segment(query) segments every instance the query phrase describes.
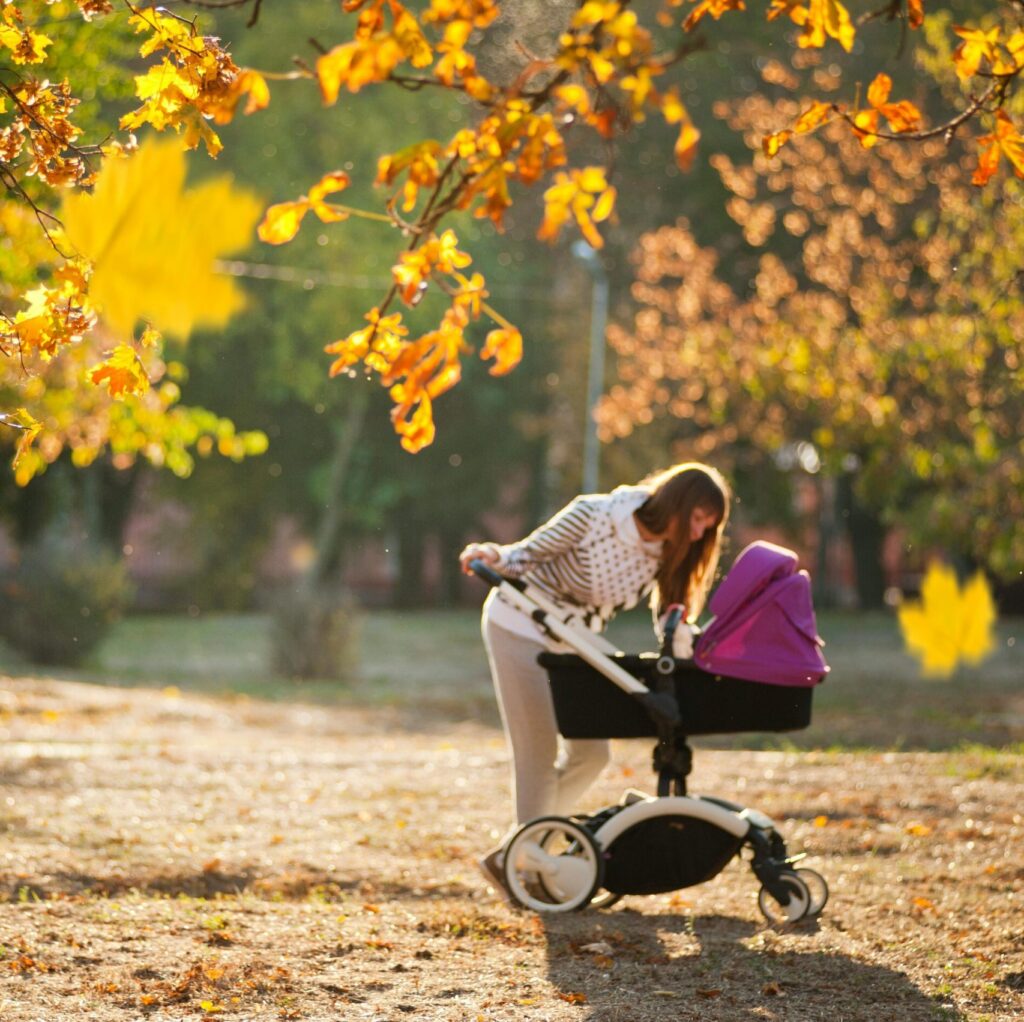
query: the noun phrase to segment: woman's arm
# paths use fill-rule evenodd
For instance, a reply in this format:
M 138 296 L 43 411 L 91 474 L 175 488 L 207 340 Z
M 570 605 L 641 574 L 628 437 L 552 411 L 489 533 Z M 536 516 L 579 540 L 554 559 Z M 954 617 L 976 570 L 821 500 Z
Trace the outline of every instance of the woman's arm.
M 543 562 L 551 560 L 571 550 L 582 541 L 591 525 L 594 512 L 589 503 L 582 496 L 576 499 L 518 543 L 495 547 L 498 558 L 497 569 L 509 577 L 519 577 Z
M 509 577 L 519 577 L 539 564 L 565 553 L 580 543 L 591 524 L 593 511 L 582 497 L 578 497 L 548 521 L 518 543 L 503 545 L 489 542 L 469 544 L 459 556 L 463 571 L 470 574 L 469 561 L 478 559 Z

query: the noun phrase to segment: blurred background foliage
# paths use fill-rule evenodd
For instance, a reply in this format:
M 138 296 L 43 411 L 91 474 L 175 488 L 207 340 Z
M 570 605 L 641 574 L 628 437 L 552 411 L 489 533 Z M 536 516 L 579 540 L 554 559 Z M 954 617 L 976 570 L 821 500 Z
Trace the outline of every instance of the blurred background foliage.
M 495 380 L 481 363 L 467 360 L 463 385 L 437 403 L 438 439 L 417 456 L 401 451 L 390 427 L 387 393 L 361 376 L 329 380 L 323 345 L 351 331 L 388 287 L 396 238 L 386 225 L 352 219 L 335 225 L 308 224 L 287 247 L 259 245 L 222 266 L 244 286 L 248 306 L 224 329 L 168 344 L 167 357 L 187 366 L 182 399 L 269 435 L 269 452 L 241 463 L 201 458 L 187 481 L 140 466 L 119 473 L 102 460 L 84 470 L 59 463 L 22 491 L 0 475 L 0 511 L 14 546 L 29 544 L 60 516 L 78 521 L 92 542 L 138 560 L 144 534 L 152 556 L 176 567 L 150 588 L 139 583 L 139 607 L 244 610 L 352 584 L 363 601 L 407 606 L 452 604 L 466 595 L 456 574 L 456 553 L 469 538 L 521 535 L 579 490 L 586 408 L 592 280 L 567 235 L 553 248 L 534 239 L 542 213 L 540 196 L 522 193 L 499 235 L 489 222 L 466 218 L 453 226 L 491 287 L 492 303 L 523 331 L 526 357 L 512 375 Z M 600 484 L 605 489 L 691 456 L 719 462 L 736 485 L 740 535 L 768 534 L 799 546 L 820 576 L 845 571 L 849 587 L 821 586 L 821 599 L 878 607 L 895 578 L 882 565 L 885 538 L 906 534 L 898 584 L 911 589 L 929 548 L 995 572 L 1008 608 L 1021 564 L 1021 528 L 999 542 L 978 542 L 977 499 L 964 500 L 990 452 L 976 450 L 958 464 L 956 478 L 915 464 L 896 408 L 868 454 L 851 436 L 831 445 L 823 431 L 838 408 L 794 385 L 794 373 L 756 385 L 728 376 L 742 342 L 755 354 L 771 329 L 825 333 L 855 345 L 875 344 L 847 293 L 889 271 L 919 273 L 914 255 L 879 265 L 869 239 L 913 247 L 941 233 L 967 258 L 963 239 L 983 237 L 992 258 L 976 260 L 975 275 L 991 275 L 988 292 L 933 278 L 931 294 L 947 323 L 982 322 L 992 351 L 1010 352 L 1019 336 L 1021 227 L 1001 213 L 1022 208 L 1019 183 L 1009 179 L 995 197 L 965 193 L 937 210 L 938 178 L 916 184 L 894 227 L 861 215 L 856 276 L 830 282 L 808 253 L 807 237 L 782 228 L 760 238 L 752 210 L 814 207 L 813 185 L 752 167 L 759 139 L 752 119 L 796 98 L 782 24 L 729 18 L 701 27 L 710 44 L 676 71 L 684 100 L 704 133 L 695 167 L 683 175 L 672 158 L 675 129 L 652 117 L 614 156 L 619 213 L 600 258 L 610 284 L 610 322 L 631 337 L 645 301 L 634 285 L 655 231 L 667 226 L 687 239 L 674 302 L 688 289 L 702 301 L 700 313 L 659 325 L 657 343 L 682 343 L 691 329 L 706 340 L 697 358 L 676 371 L 648 361 L 638 375 L 669 385 L 618 407 L 629 426 L 604 429 Z M 273 82 L 269 109 L 219 128 L 226 147 L 216 163 L 191 153 L 190 178 L 228 173 L 268 204 L 301 195 L 328 170 L 345 169 L 354 180 L 345 200 L 368 207 L 377 156 L 420 138 L 449 136 L 460 100 L 439 91 L 374 88 L 323 109 L 312 82 Z M 342 16 L 335 0 L 262 4 L 256 28 L 245 28 L 249 10 L 204 12 L 201 18 L 227 41 L 238 65 L 283 72 L 338 37 Z M 898 90 L 926 110 L 957 84 L 943 69 L 944 26 L 936 19 L 923 39 L 899 40 L 884 22 L 864 28 L 851 55 L 796 55 L 802 80 L 854 82 L 871 46 L 871 69 L 890 73 Z M 103 23 L 70 34 L 61 58 L 92 77 L 80 121 L 101 131 L 129 107 L 135 42 Z M 1005 362 L 990 387 L 1004 390 L 994 462 L 1009 469 L 1000 487 L 988 487 L 988 515 L 1021 478 L 1021 369 Z M 508 4 L 487 59 L 499 68 L 521 38 L 535 38 L 556 20 L 546 0 Z M 849 180 L 821 184 L 820 237 L 874 187 L 862 154 L 845 150 Z M 795 295 L 815 290 L 818 304 L 776 305 L 770 325 L 755 309 L 766 256 Z M 871 312 L 898 344 L 915 310 L 891 295 Z M 709 294 L 692 290 L 702 253 L 713 253 L 716 279 L 730 296 L 726 318 Z M 612 402 L 632 363 L 628 345 L 616 344 L 605 375 Z M 715 377 L 685 414 L 671 404 L 690 381 Z M 807 379 L 830 375 L 840 350 L 812 352 Z M 17 253 L 0 245 L 5 287 L 18 283 Z M 931 404 L 955 401 L 956 386 L 946 377 Z M 910 146 L 877 148 L 885 167 Z M 840 541 L 853 553 L 837 560 L 826 545 Z M 847 306 L 837 321 L 823 294 Z M 925 344 L 916 355 L 923 365 L 936 354 Z M 964 4 L 964 17 L 983 12 L 984 4 Z

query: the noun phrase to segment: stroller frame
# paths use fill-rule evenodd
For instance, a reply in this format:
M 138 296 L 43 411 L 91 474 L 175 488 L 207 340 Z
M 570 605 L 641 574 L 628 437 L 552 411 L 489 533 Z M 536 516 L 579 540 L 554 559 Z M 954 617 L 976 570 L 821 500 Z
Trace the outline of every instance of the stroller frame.
M 653 665 L 654 689 L 648 687 L 613 658 L 620 653 L 606 638 L 581 628 L 561 608 L 523 580 L 504 577 L 478 559 L 469 564 L 475 574 L 500 592 L 502 598 L 532 619 L 547 634 L 569 646 L 579 658 L 640 704 L 652 722 L 657 739 L 652 766 L 658 778 L 658 796 L 628 790 L 620 803 L 589 815 L 543 817 L 523 823 L 506 842 L 503 851 L 503 872 L 509 892 L 522 907 L 544 913 L 608 907 L 629 893 L 662 893 L 702 883 L 717 875 L 736 855 L 747 849 L 752 871 L 759 882 L 758 905 L 769 923 L 781 924 L 819 915 L 828 899 L 828 885 L 815 870 L 795 867 L 804 854 L 790 855 L 774 821 L 760 811 L 717 798 L 687 793 L 686 782 L 693 761 L 673 684 L 677 671 L 702 671 L 671 656 L 673 634 L 682 614 L 675 608 L 667 619 L 662 650 Z M 539 660 L 547 668 L 569 657 L 545 652 Z M 606 736 L 588 733 L 587 737 L 622 737 L 610 726 Z

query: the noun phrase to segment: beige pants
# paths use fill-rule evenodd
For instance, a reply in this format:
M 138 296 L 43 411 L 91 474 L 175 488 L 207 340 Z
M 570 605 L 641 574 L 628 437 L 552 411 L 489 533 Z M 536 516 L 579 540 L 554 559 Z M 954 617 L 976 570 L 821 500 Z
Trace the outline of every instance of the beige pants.
M 599 775 L 610 759 L 609 740 L 565 740 L 558 734 L 552 698 L 546 671 L 536 661 L 544 648 L 542 644 L 493 624 L 485 616 L 482 629 L 499 706 L 512 757 L 512 786 L 517 824 L 545 815 L 567 815 L 577 809 L 578 800 Z

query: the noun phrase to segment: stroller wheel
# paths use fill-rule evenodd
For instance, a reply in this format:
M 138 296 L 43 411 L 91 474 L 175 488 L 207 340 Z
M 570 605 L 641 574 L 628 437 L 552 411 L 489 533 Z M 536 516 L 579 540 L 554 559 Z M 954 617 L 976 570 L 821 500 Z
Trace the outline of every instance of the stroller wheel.
M 787 904 L 780 903 L 767 887 L 762 886 L 758 895 L 758 905 L 765 918 L 774 925 L 780 925 L 797 921 L 810 914 L 811 901 L 812 896 L 806 884 L 795 872 L 786 871 L 779 874 L 778 881 L 786 890 L 789 896 Z
M 596 842 L 585 828 L 565 818 L 552 816 L 530 821 L 516 832 L 505 847 L 504 868 L 506 883 L 515 900 L 525 907 L 540 912 L 567 912 L 587 906 L 602 883 L 604 862 Z
M 805 916 L 815 916 L 819 915 L 827 903 L 829 895 L 829 889 L 826 881 L 823 876 L 811 868 L 798 868 L 795 873 L 808 889 L 810 896 L 810 904 Z
M 565 852 L 572 854 L 577 854 L 577 848 L 571 844 L 566 848 L 566 836 L 559 830 L 551 830 L 540 839 L 540 845 L 545 851 L 552 852 L 559 843 Z M 608 909 L 618 902 L 624 896 L 610 891 L 605 891 L 601 893 L 595 893 L 587 907 L 599 910 Z M 557 896 L 547 890 L 543 875 L 538 875 L 536 884 L 544 894 L 545 899 L 549 902 L 557 901 Z

